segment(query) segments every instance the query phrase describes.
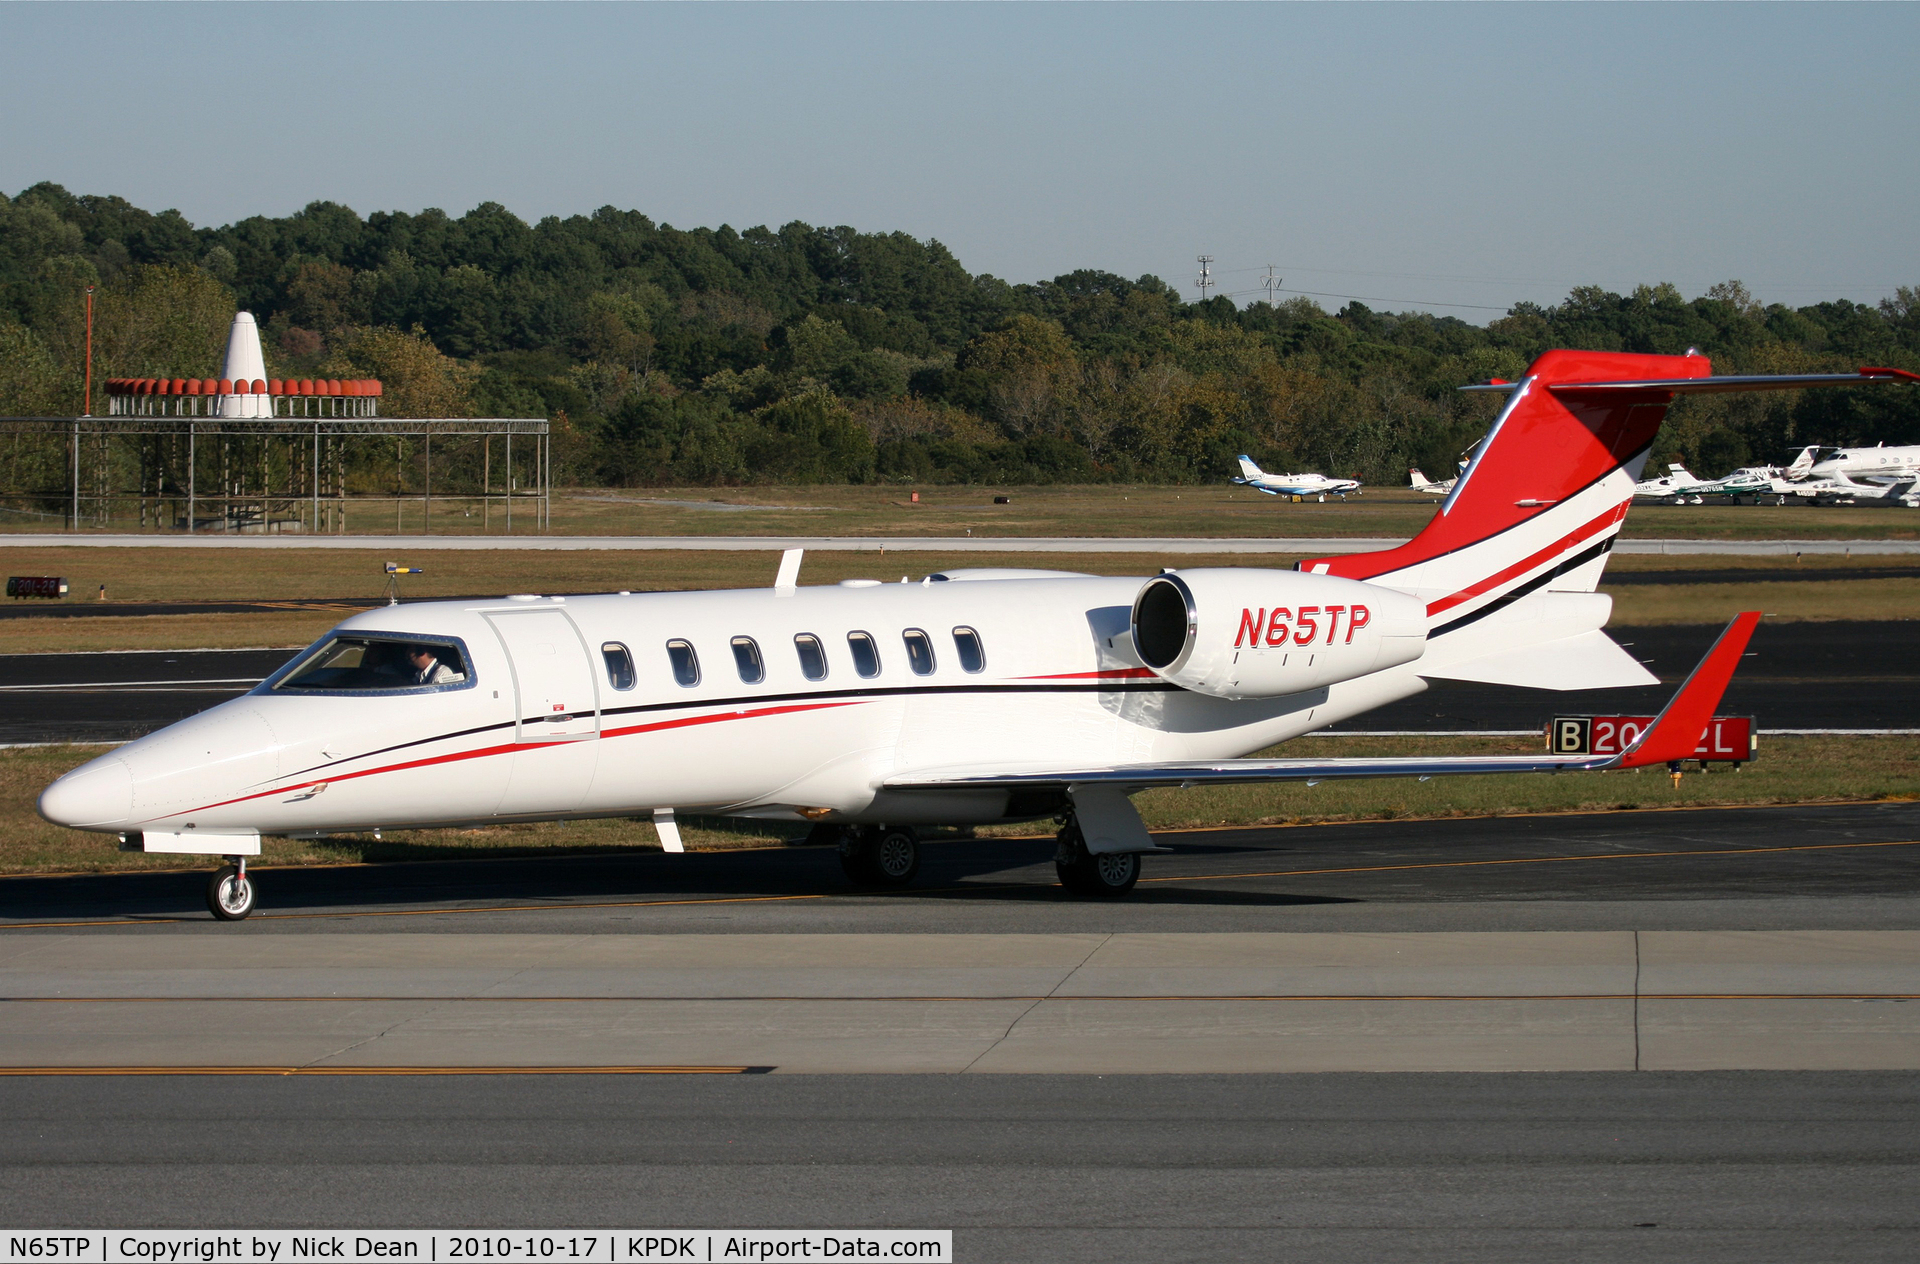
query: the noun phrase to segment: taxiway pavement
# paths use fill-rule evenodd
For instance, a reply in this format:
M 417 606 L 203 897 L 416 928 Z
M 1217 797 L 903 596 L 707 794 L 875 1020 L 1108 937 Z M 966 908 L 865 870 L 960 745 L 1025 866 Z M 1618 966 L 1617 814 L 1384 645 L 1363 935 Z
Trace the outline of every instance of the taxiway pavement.
M 964 537 L 676 536 L 377 536 L 78 534 L 0 534 L 0 549 L 61 547 L 412 550 L 656 551 L 661 550 L 736 551 L 778 551 L 797 548 L 818 551 L 1044 552 L 1049 553 L 1100 552 L 1191 554 L 1333 554 L 1378 551 L 1406 543 L 1406 538 L 1314 537 Z M 1920 540 L 1747 540 L 1654 538 L 1618 540 L 1613 551 L 1619 554 L 1777 556 L 1798 554 L 1893 555 L 1920 553 Z
M 848 889 L 828 848 L 256 871 L 264 910 L 243 926 L 217 926 L 195 909 L 200 873 L 8 880 L 0 885 L 1 1066 L 121 1068 L 256 1066 L 302 1073 L 350 1068 L 751 1066 L 790 1073 L 1131 1073 L 1468 1070 L 1920 1069 L 1920 804 L 1546 816 L 1169 834 L 1132 899 L 1101 904 L 1068 898 L 1051 881 L 1047 838 L 930 843 L 919 887 L 885 895 Z
M 1004 1264 L 1417 1260 L 1456 1264 L 1535 1264 L 1542 1260 L 1905 1262 L 1920 1254 L 1920 1078 L 1910 1073 L 1621 1073 L 1542 1074 L 842 1076 L 72 1077 L 0 1078 L 0 1218 L 13 1225 L 252 1227 L 708 1225 L 952 1227 L 956 1259 Z
M 0 1217 L 13 1224 L 262 1226 L 679 1224 L 954 1228 L 957 1258 L 1000 1261 L 1329 1260 L 1908 1261 L 1920 1244 L 1920 804 L 1615 813 L 1169 833 L 1132 899 L 1086 903 L 1052 886 L 1047 839 L 933 842 L 914 890 L 855 893 L 826 849 L 550 857 L 259 871 L 263 912 L 239 925 L 214 924 L 199 907 L 202 872 L 0 880 L 0 1191 Z

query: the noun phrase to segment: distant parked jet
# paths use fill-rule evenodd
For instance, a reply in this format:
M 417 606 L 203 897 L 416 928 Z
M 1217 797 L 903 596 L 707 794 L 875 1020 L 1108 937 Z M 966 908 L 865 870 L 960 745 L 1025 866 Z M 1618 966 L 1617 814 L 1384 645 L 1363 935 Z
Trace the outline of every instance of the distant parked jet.
M 1333 478 L 1317 473 L 1289 474 L 1274 474 L 1263 472 L 1249 456 L 1242 454 L 1237 458 L 1243 475 L 1232 479 L 1232 483 L 1244 485 L 1269 494 L 1299 496 L 1316 495 L 1324 501 L 1326 494 L 1334 494 L 1344 500 L 1349 494 L 1359 494 L 1362 486 L 1358 480 Z

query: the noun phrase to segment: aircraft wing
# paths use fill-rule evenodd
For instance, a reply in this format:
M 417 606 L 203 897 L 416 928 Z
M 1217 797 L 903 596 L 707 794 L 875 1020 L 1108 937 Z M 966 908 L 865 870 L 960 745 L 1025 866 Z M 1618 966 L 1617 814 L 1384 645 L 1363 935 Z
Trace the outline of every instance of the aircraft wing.
M 905 792 L 964 789 L 1061 790 L 1105 785 L 1131 791 L 1160 786 L 1194 787 L 1203 785 L 1377 777 L 1467 775 L 1502 773 L 1596 771 L 1673 763 L 1693 756 L 1761 615 L 1751 611 L 1735 618 L 1643 736 L 1623 753 L 1614 756 L 1576 757 L 1549 754 L 1505 756 L 1415 756 L 1313 759 L 1242 759 L 999 770 L 967 769 L 935 770 L 904 775 L 886 782 L 886 789 Z

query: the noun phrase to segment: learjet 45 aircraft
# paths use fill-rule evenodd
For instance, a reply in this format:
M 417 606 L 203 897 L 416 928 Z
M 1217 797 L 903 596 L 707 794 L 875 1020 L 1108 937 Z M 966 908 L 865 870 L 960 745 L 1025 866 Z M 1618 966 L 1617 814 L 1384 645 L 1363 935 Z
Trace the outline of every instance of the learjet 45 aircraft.
M 244 865 L 263 837 L 592 817 L 652 817 L 667 851 L 679 851 L 676 811 L 809 822 L 859 883 L 903 885 L 919 866 L 915 827 L 1058 819 L 1058 877 L 1074 893 L 1113 896 L 1130 890 L 1154 844 L 1127 796 L 1148 787 L 1500 772 L 1594 770 L 1671 763 L 1692 755 L 1758 615 L 1740 615 L 1640 742 L 1621 755 L 1252 759 L 1245 755 L 1423 690 L 1432 678 L 1565 690 L 1654 684 L 1654 677 L 1602 632 L 1612 603 L 1595 589 L 1667 405 L 1678 395 L 1896 380 L 1891 374 L 1712 379 L 1707 358 L 1551 351 L 1501 390 L 1511 393 L 1488 438 L 1421 534 L 1394 549 L 1308 560 L 1292 570 L 1198 568 L 1133 579 L 1019 570 L 952 570 L 913 582 L 797 587 L 798 552 L 788 553 L 772 589 L 425 602 L 376 609 L 351 617 L 248 694 L 101 756 L 53 782 L 38 801 L 43 816 L 62 825 L 121 834 L 128 847 L 228 858 L 208 887 L 216 917 L 244 918 L 255 899 Z
M 1291 474 L 1276 474 L 1264 472 L 1249 456 L 1242 454 L 1237 458 L 1242 474 L 1229 480 L 1234 484 L 1243 485 L 1268 494 L 1300 496 L 1317 495 L 1323 500 L 1327 494 L 1337 495 L 1343 499 L 1349 494 L 1360 494 L 1362 484 L 1357 480 L 1335 478 L 1317 473 Z

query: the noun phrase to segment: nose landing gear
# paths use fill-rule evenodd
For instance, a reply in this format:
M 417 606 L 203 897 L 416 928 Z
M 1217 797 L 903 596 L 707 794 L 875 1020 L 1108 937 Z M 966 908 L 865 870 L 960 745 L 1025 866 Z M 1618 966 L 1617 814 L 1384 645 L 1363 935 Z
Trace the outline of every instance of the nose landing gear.
M 208 909 L 216 919 L 224 921 L 238 921 L 247 918 L 255 908 L 255 890 L 246 872 L 246 857 L 240 856 L 231 858 L 233 862 L 223 866 L 211 876 L 206 891 Z

